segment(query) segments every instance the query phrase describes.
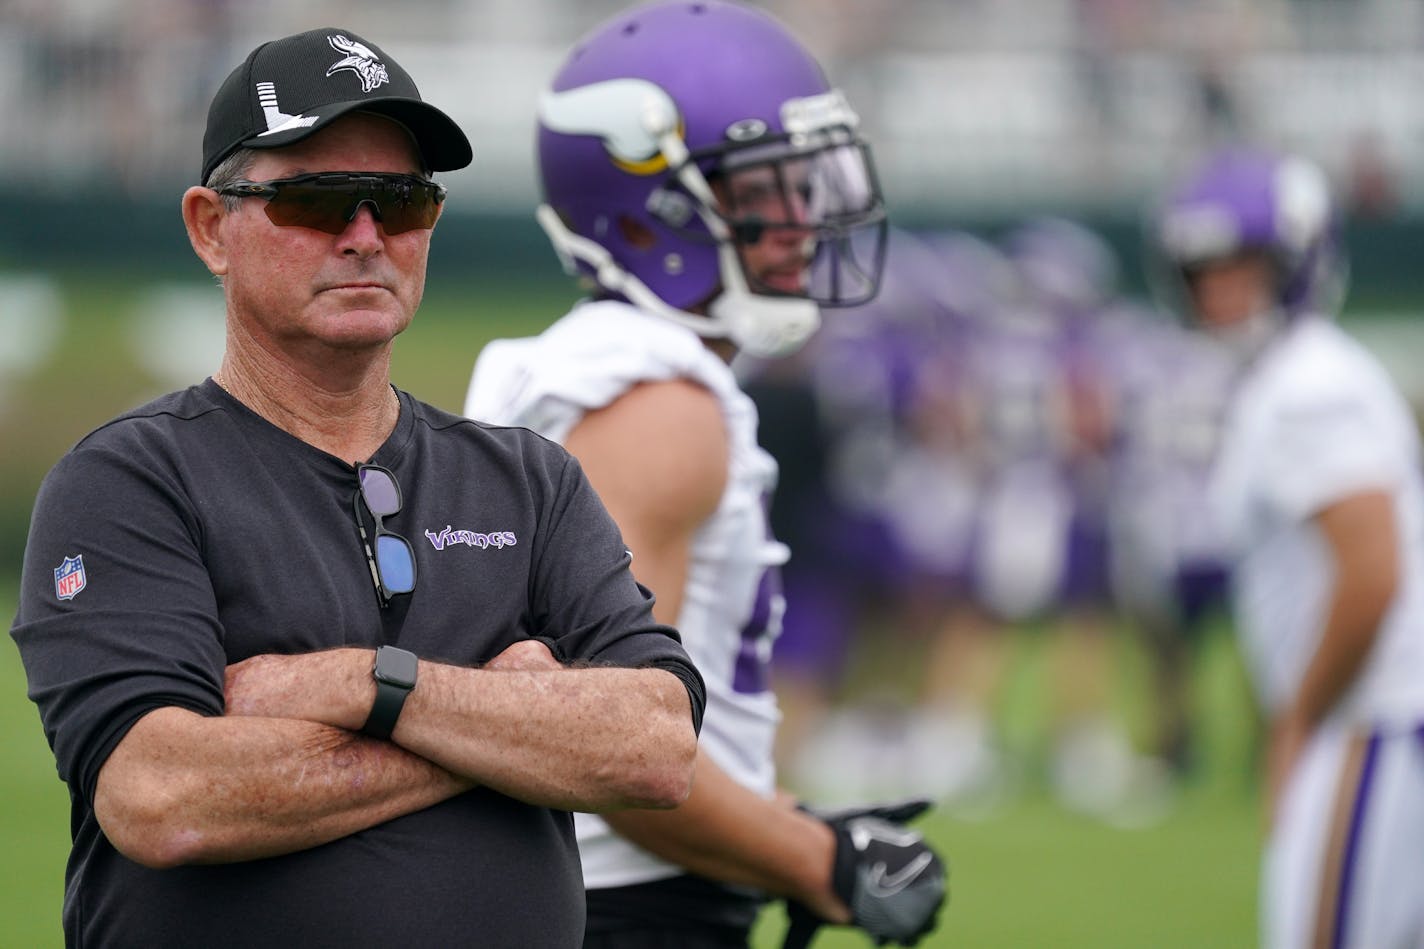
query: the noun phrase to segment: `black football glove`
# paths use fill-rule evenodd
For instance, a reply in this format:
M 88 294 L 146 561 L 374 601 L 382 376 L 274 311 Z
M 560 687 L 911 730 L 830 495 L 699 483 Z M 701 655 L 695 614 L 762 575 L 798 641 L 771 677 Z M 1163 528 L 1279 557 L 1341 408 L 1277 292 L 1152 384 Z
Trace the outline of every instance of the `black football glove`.
M 927 801 L 913 800 L 896 804 L 851 808 L 831 813 L 814 813 L 829 824 L 837 837 L 832 880 L 834 890 L 852 912 L 852 924 L 862 929 L 879 944 L 893 943 L 912 946 L 934 929 L 937 916 L 947 896 L 947 872 L 944 864 L 919 833 L 901 824 L 928 809 Z M 782 949 L 805 949 L 823 921 L 798 903 L 788 901 L 790 926 Z

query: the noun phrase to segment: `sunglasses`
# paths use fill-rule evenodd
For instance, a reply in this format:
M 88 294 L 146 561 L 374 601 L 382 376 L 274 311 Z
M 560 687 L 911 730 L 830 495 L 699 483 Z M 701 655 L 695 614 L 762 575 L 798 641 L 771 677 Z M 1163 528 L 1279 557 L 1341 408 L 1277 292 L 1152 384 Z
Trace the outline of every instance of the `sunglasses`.
M 358 489 L 353 498 L 353 511 L 381 606 L 388 607 L 394 595 L 412 593 L 416 582 L 416 564 L 413 549 L 408 540 L 384 527 L 383 520 L 401 511 L 402 498 L 399 486 L 391 472 L 377 465 L 365 464 L 357 467 Z M 373 551 L 360 510 L 362 503 L 375 521 L 375 546 Z
M 310 173 L 309 174 L 264 182 L 240 180 L 217 189 L 220 195 L 265 198 L 267 217 L 278 226 L 305 227 L 336 235 L 344 231 L 361 206 L 369 204 L 376 219 L 381 222 L 388 236 L 416 229 L 431 229 L 434 225 L 447 192 L 443 186 L 412 175 L 385 173 Z

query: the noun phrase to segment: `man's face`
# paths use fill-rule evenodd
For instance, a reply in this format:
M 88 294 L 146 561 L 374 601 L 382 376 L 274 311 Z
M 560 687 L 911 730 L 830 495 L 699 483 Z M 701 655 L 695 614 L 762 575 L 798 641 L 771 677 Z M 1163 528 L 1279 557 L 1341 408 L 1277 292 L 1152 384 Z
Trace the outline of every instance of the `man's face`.
M 1197 321 L 1206 329 L 1227 329 L 1271 310 L 1273 306 L 1274 269 L 1268 258 L 1258 253 L 1245 253 L 1194 267 L 1188 272 L 1187 279 L 1191 301 Z
M 409 324 L 422 298 L 431 229 L 413 229 L 391 236 L 375 218 L 369 206 L 361 206 L 341 235 L 298 226 L 277 226 L 267 217 L 262 198 L 243 198 L 237 210 L 225 215 L 220 229 L 229 257 L 224 281 L 232 320 L 266 349 L 298 354 L 309 350 L 316 356 L 335 350 L 363 351 L 386 344 Z M 408 133 L 395 122 L 370 114 L 351 114 L 292 146 L 260 152 L 247 177 L 258 182 L 326 171 L 419 174 L 419 155 Z
M 808 168 L 804 161 L 789 161 L 777 166 L 763 164 L 729 172 L 722 177 L 716 189 L 725 214 L 735 221 L 757 220 L 767 225 L 755 241 L 739 240 L 738 247 L 744 270 L 753 289 L 762 287 L 789 294 L 805 293 L 814 243 L 809 229 L 806 199 Z

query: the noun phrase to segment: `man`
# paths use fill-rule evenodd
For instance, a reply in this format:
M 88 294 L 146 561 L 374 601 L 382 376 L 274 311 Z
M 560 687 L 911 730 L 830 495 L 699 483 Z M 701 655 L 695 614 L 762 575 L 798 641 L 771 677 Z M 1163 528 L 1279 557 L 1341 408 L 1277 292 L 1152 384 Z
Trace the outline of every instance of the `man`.
M 426 174 L 469 162 L 467 139 L 382 49 L 348 31 L 323 28 L 260 45 L 215 94 L 204 139 L 202 185 L 183 194 L 182 213 L 195 252 L 223 285 L 227 303 L 227 351 L 214 378 L 136 410 L 89 435 L 48 475 L 35 508 L 14 635 L 72 803 L 74 837 L 63 916 L 71 945 L 577 945 L 585 919 L 570 809 L 676 806 L 687 794 L 704 689 L 672 631 L 655 623 L 616 529 L 569 455 L 526 432 L 481 426 L 420 403 L 389 385 L 391 342 L 408 325 L 421 298 L 428 248 L 443 192 Z
M 1163 318 L 1156 310 L 1124 307 L 1117 320 L 1116 402 L 1122 408 L 1113 446 L 1109 514 L 1112 581 L 1116 601 L 1147 653 L 1154 696 L 1148 746 L 1177 780 L 1191 779 L 1198 764 L 1193 684 L 1195 664 L 1229 604 L 1230 558 L 1223 531 L 1210 514 L 1208 490 L 1225 408 L 1238 366 L 1210 337 Z
M 1211 157 L 1175 190 L 1162 213 L 1157 234 L 1193 321 L 1232 348 L 1241 364 L 1212 477 L 1212 503 L 1240 555 L 1234 569 L 1236 616 L 1246 660 L 1268 721 L 1267 798 L 1271 823 L 1262 880 L 1262 938 L 1266 947 L 1417 945 L 1424 936 L 1424 865 L 1417 842 L 1424 829 L 1424 502 L 1416 421 L 1378 361 L 1330 321 L 1340 285 L 1331 202 L 1323 173 L 1304 159 L 1234 149 Z
M 474 418 L 528 426 L 564 444 L 581 461 L 632 550 L 636 574 L 658 597 L 654 615 L 677 626 L 708 683 L 709 705 L 693 793 L 676 812 L 578 816 L 579 839 L 589 903 L 589 946 L 744 946 L 764 892 L 790 899 L 795 919 L 854 922 L 881 939 L 916 940 L 930 929 L 943 895 L 943 866 L 918 834 L 883 818 L 909 813 L 891 810 L 819 820 L 776 793 L 771 752 L 778 710 L 768 684 L 768 665 L 783 606 L 777 569 L 789 553 L 768 534 L 765 509 L 777 466 L 756 444 L 756 413 L 727 365 L 738 350 L 765 357 L 792 351 L 817 327 L 819 303 L 848 304 L 873 295 L 879 269 L 884 212 L 853 113 L 800 44 L 764 13 L 730 3 L 677 1 L 645 5 L 605 23 L 576 45 L 539 106 L 538 155 L 546 203 L 537 215 L 564 261 L 596 282 L 595 296 L 535 339 L 492 342 L 477 362 L 465 409 Z

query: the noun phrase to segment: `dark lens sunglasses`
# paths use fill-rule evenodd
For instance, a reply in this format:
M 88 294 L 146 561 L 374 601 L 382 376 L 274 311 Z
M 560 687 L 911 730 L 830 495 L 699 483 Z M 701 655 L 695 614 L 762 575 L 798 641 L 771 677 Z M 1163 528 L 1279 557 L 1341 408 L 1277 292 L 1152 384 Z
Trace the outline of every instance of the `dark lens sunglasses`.
M 381 222 L 387 235 L 394 235 L 415 229 L 433 228 L 446 193 L 443 186 L 412 175 L 383 173 L 316 173 L 262 182 L 240 180 L 219 188 L 218 194 L 266 199 L 266 215 L 275 225 L 307 227 L 331 234 L 341 234 L 363 205 L 369 205 L 375 218 Z
M 381 606 L 388 607 L 394 595 L 412 593 L 416 582 L 416 563 L 412 546 L 405 538 L 384 528 L 383 519 L 399 512 L 403 504 L 399 486 L 391 472 L 377 465 L 365 464 L 357 467 L 358 489 L 353 498 L 353 511 Z M 360 509 L 363 504 L 375 521 L 375 546 L 373 551 Z

